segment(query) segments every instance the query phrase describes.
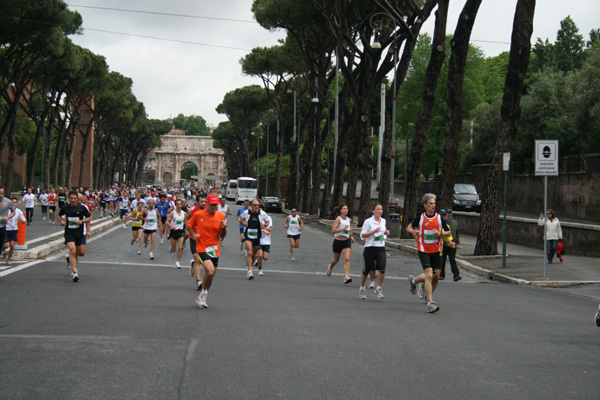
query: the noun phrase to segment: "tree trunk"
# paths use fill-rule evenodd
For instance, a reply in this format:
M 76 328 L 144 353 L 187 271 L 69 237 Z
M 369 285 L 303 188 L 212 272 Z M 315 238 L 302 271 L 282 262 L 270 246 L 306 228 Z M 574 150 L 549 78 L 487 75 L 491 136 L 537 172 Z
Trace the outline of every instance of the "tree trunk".
M 504 152 L 510 152 L 514 149 L 521 112 L 520 103 L 523 85 L 528 66 L 531 48 L 530 41 L 533 29 L 533 22 L 536 0 L 519 0 L 516 7 L 511 40 L 511 47 L 501 110 L 501 118 L 500 129 L 494 157 L 487 175 L 486 183 L 482 194 L 485 200 L 482 205 L 481 224 L 474 251 L 474 255 L 488 255 L 497 254 L 498 220 L 502 202 L 502 165 Z
M 449 208 L 452 204 L 453 190 L 457 175 L 460 161 L 459 148 L 462 129 L 464 96 L 463 87 L 465 68 L 471 33 L 481 0 L 467 0 L 460 16 L 451 44 L 451 54 L 449 62 L 448 83 L 447 114 L 446 119 L 442 182 L 441 187 L 441 194 L 437 204 L 439 208 Z
M 436 15 L 434 35 L 430 60 L 425 77 L 420 115 L 416 124 L 415 133 L 412 144 L 405 191 L 404 210 L 404 216 L 402 224 L 402 232 L 401 236 L 404 238 L 409 238 L 413 237 L 406 232 L 406 228 L 412 219 L 417 213 L 418 191 L 418 187 L 425 150 L 429 127 L 432 117 L 436 87 L 440 72 L 445 56 L 445 38 L 448 4 L 449 0 L 440 0 L 438 3 L 438 9 Z
M 348 107 L 349 94 L 349 90 L 342 90 L 339 95 L 339 105 L 340 109 L 339 122 L 340 126 L 338 130 L 338 144 L 336 164 L 334 173 L 332 201 L 331 205 L 334 207 L 343 203 L 344 175 L 347 160 L 348 148 L 350 137 L 349 132 L 353 131 L 352 120 Z M 335 218 L 332 212 L 331 219 Z
M 346 202 L 349 208 L 348 216 L 353 218 L 354 212 L 354 206 L 357 190 L 359 169 L 361 165 L 361 154 L 362 138 L 360 128 L 361 128 L 360 113 L 355 113 L 354 118 L 353 130 L 351 148 L 349 157 L 350 161 L 346 191 Z

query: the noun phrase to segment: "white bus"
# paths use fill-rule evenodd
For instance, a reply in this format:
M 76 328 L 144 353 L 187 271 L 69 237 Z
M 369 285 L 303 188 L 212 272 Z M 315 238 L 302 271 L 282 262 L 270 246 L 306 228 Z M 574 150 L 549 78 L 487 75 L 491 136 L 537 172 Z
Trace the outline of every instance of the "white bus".
M 251 200 L 257 198 L 257 181 L 255 178 L 247 177 L 239 177 L 237 180 L 237 192 L 235 198 L 236 204 L 242 203 L 246 200 Z
M 228 200 L 235 200 L 237 195 L 237 180 L 233 179 L 227 182 L 226 187 L 224 195 L 227 201 Z

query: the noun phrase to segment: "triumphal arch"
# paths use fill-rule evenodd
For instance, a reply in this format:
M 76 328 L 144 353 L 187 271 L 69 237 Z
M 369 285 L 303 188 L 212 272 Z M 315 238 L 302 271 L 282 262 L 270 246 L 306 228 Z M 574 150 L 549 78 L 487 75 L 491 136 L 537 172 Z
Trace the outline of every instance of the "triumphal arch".
M 169 186 L 178 186 L 181 178 L 181 172 L 184 166 L 189 163 L 194 163 L 198 168 L 198 174 L 196 180 L 199 186 L 218 186 L 226 180 L 227 172 L 226 174 L 224 159 L 224 152 L 220 149 L 214 148 L 213 142 L 213 138 L 209 136 L 197 136 L 165 135 L 161 137 L 162 141 L 162 147 L 154 149 L 154 160 L 148 160 L 152 163 L 155 170 L 155 184 Z

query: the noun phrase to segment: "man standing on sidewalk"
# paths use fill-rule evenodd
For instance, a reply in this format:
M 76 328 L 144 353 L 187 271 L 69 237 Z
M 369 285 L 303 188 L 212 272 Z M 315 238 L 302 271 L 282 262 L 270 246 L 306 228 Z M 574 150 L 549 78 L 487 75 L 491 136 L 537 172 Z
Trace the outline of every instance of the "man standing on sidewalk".
M 454 246 L 444 240 L 441 271 L 440 276 L 440 280 L 445 280 L 445 273 L 446 259 L 449 259 L 451 270 L 453 274 L 453 279 L 455 282 L 462 279 L 455 259 L 456 253 L 460 245 L 459 226 L 458 222 L 452 218 L 452 209 L 440 210 L 442 217 L 449 227 L 452 235 Z
M 87 208 L 78 202 L 78 194 L 74 191 L 69 191 L 69 203 L 60 210 L 57 218 L 60 224 L 65 227 L 64 239 L 69 251 L 69 261 L 72 271 L 71 275 L 73 282 L 78 282 L 79 278 L 77 270 L 77 264 L 81 245 L 83 244 L 84 232 L 84 224 L 91 220 L 91 215 Z

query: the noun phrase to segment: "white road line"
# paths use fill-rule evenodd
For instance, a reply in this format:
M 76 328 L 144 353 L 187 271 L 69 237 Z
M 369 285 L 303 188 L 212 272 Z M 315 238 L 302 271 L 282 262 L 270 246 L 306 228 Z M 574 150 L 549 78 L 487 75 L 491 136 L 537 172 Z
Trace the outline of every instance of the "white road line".
M 3 277 L 22 270 L 41 263 L 45 261 L 46 260 L 34 260 L 36 261 L 29 262 L 4 271 L 0 272 L 0 277 Z

